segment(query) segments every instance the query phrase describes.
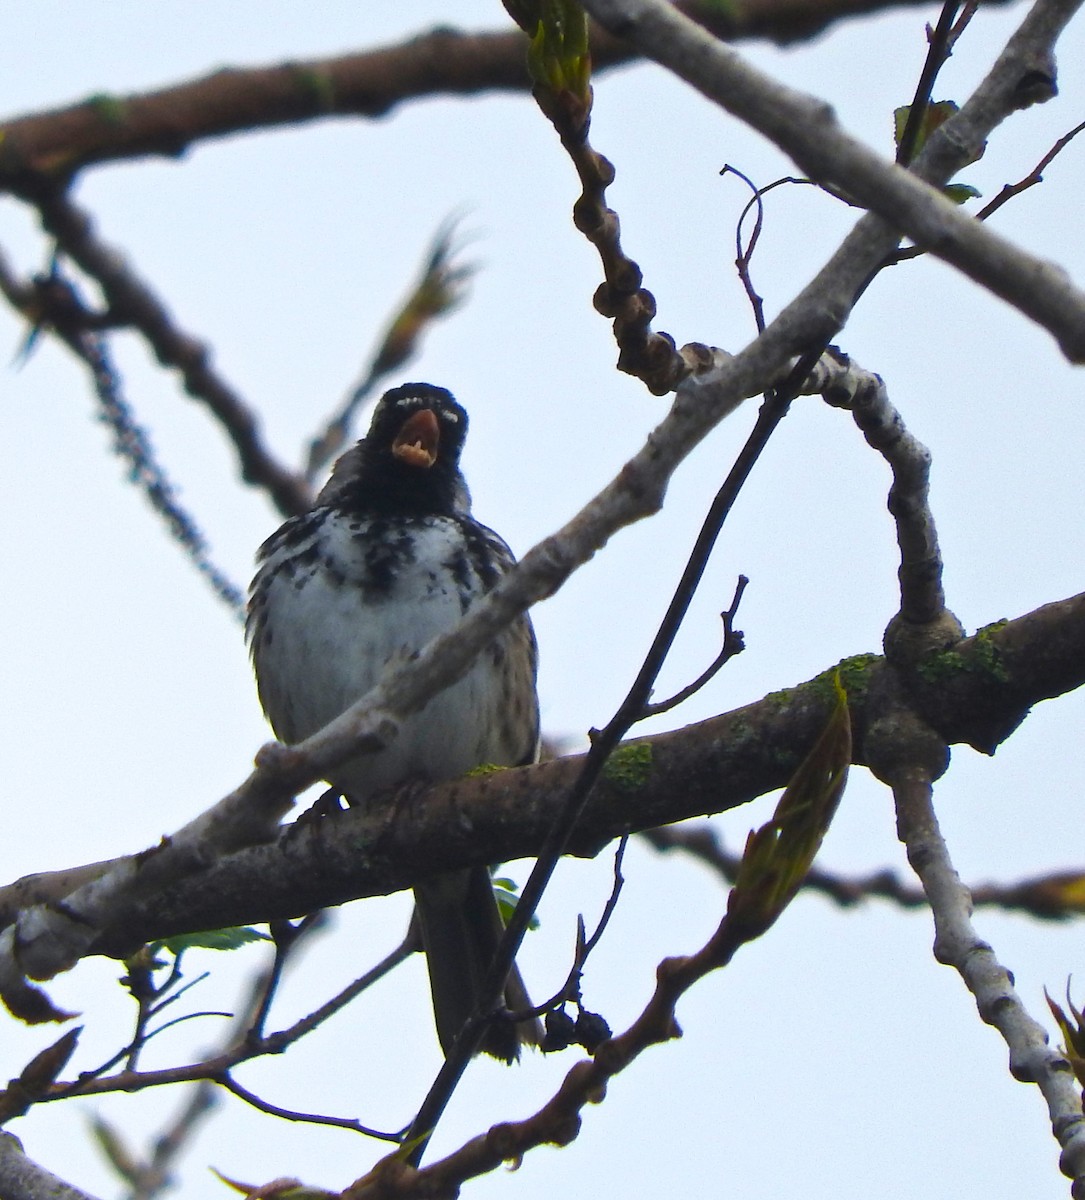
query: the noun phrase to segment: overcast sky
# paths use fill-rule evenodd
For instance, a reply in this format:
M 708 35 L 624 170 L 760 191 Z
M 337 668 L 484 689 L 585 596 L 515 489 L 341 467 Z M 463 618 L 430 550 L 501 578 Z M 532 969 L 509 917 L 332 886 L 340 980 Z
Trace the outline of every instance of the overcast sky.
M 214 345 L 216 366 L 260 412 L 269 443 L 290 463 L 350 384 L 442 219 L 461 211 L 479 273 L 468 304 L 433 332 L 405 376 L 450 386 L 473 417 L 465 464 L 478 515 L 521 553 L 573 513 L 617 471 L 666 409 L 615 367 L 610 328 L 590 307 L 600 268 L 569 220 L 575 177 L 550 128 L 525 96 L 411 103 L 382 121 L 340 120 L 202 145 L 182 158 L 103 167 L 80 179 L 75 194 L 191 332 Z M 469 1185 L 473 1196 L 654 1195 L 658 1189 L 741 1198 L 1055 1198 L 1067 1195 L 1039 1093 L 1010 1081 L 1002 1042 L 980 1022 L 958 977 L 932 962 L 930 917 L 874 903 L 850 914 L 803 896 L 774 931 L 679 1005 L 684 1040 L 649 1052 L 586 1117 L 579 1142 Z M 2 374 L 0 496 L 5 573 L 0 724 L 6 791 L 3 879 L 146 848 L 238 784 L 267 736 L 238 628 L 123 478 L 79 367 L 46 339 L 26 365 Z M 932 499 L 944 550 L 948 603 L 969 629 L 1081 590 L 1082 383 L 1046 335 L 947 267 L 920 260 L 883 274 L 839 339 L 849 354 L 885 378 L 892 399 L 934 455 Z M 895 605 L 896 546 L 884 504 L 889 475 L 845 414 L 810 399 L 797 404 L 737 506 L 659 689 L 668 693 L 697 675 L 716 653 L 719 618 L 740 571 L 751 578 L 740 619 L 750 649 L 701 694 L 655 727 L 680 726 L 808 678 L 849 654 L 876 650 Z M 0 93 L 6 115 L 179 82 L 212 69 L 329 55 L 390 41 L 450 19 L 481 29 L 503 24 L 500 4 L 234 2 L 229 5 L 8 0 L 0 49 Z M 754 327 L 730 261 L 743 188 L 719 169 L 730 162 L 762 184 L 794 170 L 779 153 L 656 68 L 638 65 L 599 78 L 591 135 L 619 172 L 609 197 L 659 306 L 658 329 L 738 350 Z M 755 415 L 751 404 L 712 436 L 675 477 L 662 516 L 619 537 L 537 614 L 544 728 L 576 745 L 608 719 L 633 678 L 710 498 Z M 960 748 L 935 800 L 965 880 L 1008 880 L 1085 863 L 1080 821 L 1082 699 L 1044 704 L 992 761 Z M 393 1128 L 408 1121 L 439 1062 L 420 959 L 287 1056 L 238 1073 L 268 1100 Z M 279 523 L 266 498 L 238 484 L 231 451 L 212 422 L 128 335 L 112 341 L 129 398 L 225 571 L 247 583 L 255 548 Z M 585 1002 L 621 1030 L 647 999 L 659 958 L 696 949 L 719 920 L 725 893 L 707 871 L 633 847 L 621 907 L 585 981 Z M 892 110 L 912 96 L 934 7 L 851 24 L 794 50 L 742 46 L 758 65 L 831 101 L 849 130 L 891 156 Z M 229 1098 L 188 1156 L 179 1198 L 214 1194 L 205 1164 L 252 1183 L 287 1174 L 333 1189 L 364 1173 L 382 1148 L 353 1134 L 278 1123 Z M 87 1138 L 86 1117 L 98 1112 L 134 1137 L 153 1136 L 180 1097 L 147 1093 L 37 1110 L 15 1129 L 34 1158 L 102 1198 L 120 1194 Z M 773 192 L 754 275 L 772 315 L 809 280 L 856 217 L 814 188 Z M 396 944 L 410 911 L 403 897 L 352 905 L 289 981 L 273 1024 L 306 1012 Z M 1085 111 L 1081 25 L 1063 38 L 1059 100 L 1016 117 L 963 178 L 989 197 L 1024 174 Z M 1080 228 L 1084 141 L 995 219 L 999 229 L 1085 280 Z M 1035 1015 L 1085 964 L 1082 930 L 983 912 L 979 920 Z M 435 1152 L 543 1102 L 575 1059 L 572 1052 L 512 1069 L 476 1064 L 439 1133 Z M 579 912 L 592 922 L 610 886 L 609 857 L 563 867 L 523 955 L 532 989 L 547 995 L 565 975 Z M 857 769 L 824 850 L 823 865 L 846 873 L 903 866 L 888 794 Z M 131 1018 L 112 962 L 92 961 L 50 986 L 58 1004 L 84 1012 L 83 1070 L 123 1045 Z M 963 100 L 1026 9 L 982 11 L 945 71 L 935 97 Z M 229 1008 L 260 951 L 190 959 L 214 975 L 191 994 L 191 1010 Z M 8 197 L 0 205 L 0 246 L 25 272 L 41 269 L 48 255 L 30 213 Z M 164 1065 L 213 1042 L 223 1022 L 211 1016 L 163 1036 L 146 1061 Z M 5 1028 L 7 1079 L 56 1034 Z M 771 810 L 765 800 L 719 822 L 734 845 Z M 26 329 L 0 310 L 0 359 L 13 358 Z

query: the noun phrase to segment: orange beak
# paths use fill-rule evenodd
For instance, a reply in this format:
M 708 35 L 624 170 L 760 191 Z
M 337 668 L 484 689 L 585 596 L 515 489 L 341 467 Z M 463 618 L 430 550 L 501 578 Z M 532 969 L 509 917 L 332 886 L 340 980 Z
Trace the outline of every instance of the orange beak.
M 411 416 L 403 425 L 392 446 L 393 455 L 408 466 L 427 469 L 433 466 L 437 460 L 439 441 L 439 426 L 435 413 L 430 409 L 422 409 Z

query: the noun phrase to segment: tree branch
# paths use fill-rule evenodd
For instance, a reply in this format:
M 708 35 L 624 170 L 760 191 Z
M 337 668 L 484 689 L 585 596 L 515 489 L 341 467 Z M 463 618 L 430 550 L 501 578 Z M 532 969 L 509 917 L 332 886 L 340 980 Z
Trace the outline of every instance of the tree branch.
M 186 393 L 203 402 L 225 429 L 237 451 L 242 479 L 265 489 L 284 516 L 305 510 L 311 501 L 311 494 L 302 477 L 279 464 L 262 443 L 256 418 L 251 408 L 213 368 L 208 347 L 177 326 L 166 306 L 119 252 L 98 238 L 90 216 L 60 187 L 34 184 L 25 197 L 38 208 L 45 231 L 56 239 L 59 249 L 100 285 L 109 307 L 109 317 L 114 325 L 132 326 L 140 332 L 161 364 L 179 370 Z
M 388 668 L 377 687 L 324 729 L 296 747 L 266 746 L 252 775 L 241 787 L 154 852 L 127 863 L 65 898 L 64 910 L 40 907 L 26 913 L 0 937 L 0 984 L 7 1002 L 32 1019 L 57 1019 L 42 995 L 24 985 L 24 977 L 47 978 L 77 961 L 107 928 L 125 926 L 125 915 L 231 850 L 273 840 L 278 821 L 288 811 L 297 792 L 326 776 L 336 764 L 358 754 L 380 751 L 395 737 L 401 722 L 461 675 L 477 655 L 508 623 L 534 603 L 552 594 L 620 529 L 658 510 L 670 475 L 711 429 L 746 397 L 764 392 L 790 370 L 792 354 L 807 354 L 811 345 L 825 344 L 845 318 L 852 302 L 897 238 L 881 220 L 864 217 L 824 269 L 757 339 L 733 358 L 716 352 L 713 366 L 683 381 L 669 414 L 617 476 L 563 528 L 540 543 L 454 629 L 430 642 L 411 662 Z M 968 129 L 980 129 L 1021 103 L 1017 90 L 1025 62 L 1049 55 L 1050 44 L 1068 17 L 1069 0 L 1039 0 L 982 85 L 952 121 L 963 119 Z M 952 171 L 961 147 L 942 149 L 937 136 L 929 140 L 921 159 L 932 178 Z M 750 99 L 746 67 L 738 72 L 736 95 Z M 898 168 L 888 168 L 896 181 L 927 191 Z M 859 162 L 873 160 L 879 180 L 887 171 L 884 164 L 862 149 Z M 754 72 L 752 96 L 763 100 L 759 78 Z M 721 49 L 709 39 L 704 61 Z M 661 20 L 677 19 L 652 9 Z
M 469 34 L 442 27 L 393 46 L 335 57 L 249 69 L 227 68 L 198 79 L 156 91 L 125 96 L 97 95 L 75 105 L 5 121 L 0 149 L 0 188 L 18 188 L 28 174 L 65 178 L 91 166 L 152 155 L 178 157 L 206 139 L 336 117 L 378 117 L 409 101 L 440 96 L 466 96 L 492 91 L 526 93 L 532 88 L 525 69 L 526 41 L 518 31 Z M 723 38 L 768 38 L 784 43 L 809 38 L 837 20 L 860 14 L 917 5 L 921 0 L 737 0 L 725 6 L 706 2 L 679 5 Z M 638 59 L 635 47 L 594 25 L 591 49 L 596 70 Z
M 578 755 L 523 768 L 497 772 L 436 786 L 377 814 L 354 810 L 282 830 L 275 843 L 243 850 L 126 907 L 86 952 L 122 956 L 147 940 L 184 932 L 296 916 L 314 909 L 404 889 L 429 874 L 476 863 L 491 864 L 535 855 L 582 764 Z M 622 833 L 729 810 L 784 785 L 824 725 L 832 702 L 830 671 L 817 678 L 710 720 L 636 742 L 651 749 L 647 763 L 619 752 L 575 830 L 568 852 L 589 858 Z M 902 694 L 948 744 L 965 743 L 989 753 L 1017 727 L 1033 704 L 1085 684 L 1085 593 L 986 630 L 921 660 L 905 685 L 899 672 L 880 657 L 862 656 L 842 664 L 854 731 L 854 763 L 869 763 L 868 732 Z M 0 891 L 0 912 L 10 921 L 14 905 L 35 896 L 51 904 L 50 876 L 44 874 Z M 356 854 L 359 844 L 368 848 L 364 861 Z
M 929 504 L 930 451 L 909 432 L 899 411 L 890 402 L 885 384 L 879 376 L 855 367 L 844 354 L 831 350 L 823 356 L 810 381 L 811 390 L 821 393 L 828 404 L 849 410 L 869 445 L 884 457 L 893 473 L 893 484 L 889 491 L 888 508 L 895 521 L 901 561 L 898 571 L 901 595 L 900 619 L 913 625 L 928 625 L 941 619 L 946 609 L 942 581 L 942 562 L 934 519 Z
M 663 0 L 586 0 L 585 7 L 605 26 L 636 43 L 640 49 L 784 150 L 814 181 L 840 189 L 887 224 L 957 268 L 1052 333 L 1070 362 L 1085 363 L 1085 293 L 1074 287 L 1061 267 L 1028 254 L 963 212 L 923 178 L 943 185 L 969 156 L 975 156 L 991 126 L 1013 112 L 1056 94 L 1052 44 L 1079 6 L 1081 0 L 1039 0 L 972 99 L 930 138 L 913 173 L 887 162 L 839 128 L 833 111 L 825 102 L 781 85 L 743 60 Z
M 1085 912 L 1081 895 L 1085 870 L 1078 869 L 1051 873 L 1004 884 L 991 882 L 969 885 L 974 908 L 989 907 L 1020 913 L 1039 920 L 1057 921 L 1080 916 Z M 822 895 L 842 908 L 851 908 L 874 898 L 886 900 L 899 907 L 909 909 L 928 906 L 922 887 L 907 883 L 892 869 L 881 869 L 862 876 L 844 876 L 822 868 L 815 863 L 803 881 L 802 888 Z M 742 855 L 727 849 L 717 828 L 708 822 L 690 822 L 647 830 L 639 836 L 659 853 L 682 852 L 716 871 L 725 883 L 733 883 Z
M 957 970 L 974 998 L 982 1021 L 996 1028 L 1010 1049 L 1009 1069 L 1015 1080 L 1037 1084 L 1047 1103 L 1053 1131 L 1061 1147 L 1060 1168 L 1073 1182 L 1071 1193 L 1075 1200 L 1085 1198 L 1085 1117 L 1073 1071 L 1065 1056 L 1050 1047 L 1046 1030 L 1029 1014 L 1014 987 L 1012 977 L 970 921 L 971 898 L 954 869 L 934 811 L 930 779 L 921 767 L 894 771 L 893 788 L 897 806 L 899 836 L 906 846 L 909 860 L 920 879 L 934 915 L 935 929 L 934 955 L 938 961 Z
M 0 1132 L 0 1194 L 7 1200 L 96 1200 L 93 1196 L 66 1183 L 27 1157 L 18 1139 L 6 1132 Z

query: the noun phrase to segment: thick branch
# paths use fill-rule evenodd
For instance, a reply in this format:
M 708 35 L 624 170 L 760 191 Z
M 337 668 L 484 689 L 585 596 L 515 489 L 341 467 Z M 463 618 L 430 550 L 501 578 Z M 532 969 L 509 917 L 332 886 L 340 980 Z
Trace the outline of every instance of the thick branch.
M 969 215 L 913 173 L 886 161 L 841 129 L 829 104 L 775 82 L 662 0 L 587 0 L 585 7 L 600 21 L 636 43 L 643 51 L 785 151 L 811 179 L 838 188 L 874 214 L 1021 311 L 1053 334 L 1071 362 L 1085 362 L 1085 293 L 1074 287 L 1061 267 L 1028 254 Z M 1039 0 L 957 122 L 950 121 L 931 140 L 916 166 L 917 174 L 942 184 L 962 165 L 961 152 L 975 156 L 992 122 L 1055 94 L 1055 69 L 1051 46 L 1078 7 L 1081 0 Z
M 529 767 L 472 777 L 407 797 L 389 811 L 370 814 L 357 810 L 286 829 L 274 843 L 245 850 L 129 910 L 92 949 L 120 955 L 143 941 L 176 933 L 299 915 L 317 908 L 407 888 L 424 875 L 466 865 L 534 856 L 581 765 L 579 755 Z M 570 853 L 590 857 L 619 834 L 728 810 L 784 785 L 824 726 L 833 701 L 829 673 L 698 725 L 637 741 L 651 748 L 647 763 L 620 751 L 575 832 Z M 1085 684 L 1085 593 L 980 632 L 950 650 L 928 655 L 906 686 L 881 657 L 846 660 L 843 669 L 855 735 L 853 762 L 867 765 L 869 728 L 902 694 L 947 743 L 965 742 L 990 753 L 1018 725 L 1033 704 Z M 0 913 L 10 920 L 12 902 L 50 898 L 47 874 L 0 891 Z
M 794 354 L 808 355 L 812 345 L 824 345 L 843 321 L 857 293 L 896 240 L 880 219 L 864 218 L 819 275 L 748 347 L 732 357 L 716 353 L 714 366 L 684 381 L 670 413 L 610 483 L 558 532 L 542 541 L 453 630 L 435 639 L 410 662 L 390 667 L 374 689 L 323 730 L 295 748 L 268 747 L 252 776 L 228 797 L 157 850 L 66 897 L 64 910 L 42 907 L 28 911 L 0 937 L 0 983 L 6 1000 L 40 1019 L 52 1018 L 40 995 L 19 993 L 25 974 L 45 979 L 71 966 L 96 943 L 103 931 L 129 927 L 128 915 L 183 879 L 233 850 L 270 841 L 275 821 L 288 810 L 297 791 L 326 776 L 335 765 L 357 754 L 378 752 L 394 739 L 403 720 L 465 672 L 476 655 L 517 615 L 558 589 L 578 566 L 589 560 L 618 530 L 658 510 L 670 475 L 711 429 L 745 397 L 763 392 L 785 373 Z M 958 113 L 976 128 L 1004 113 L 1024 58 L 1034 59 L 1060 30 L 1068 0 L 1039 0 L 976 95 Z M 953 154 L 946 153 L 938 169 L 952 171 Z
M 7 1200 L 96 1200 L 91 1195 L 73 1187 L 27 1157 L 18 1139 L 6 1132 L 0 1132 L 0 1194 Z
M 0 187 L 10 187 L 28 173 L 65 177 L 91 165 L 152 155 L 178 157 L 197 143 L 210 138 L 333 117 L 382 116 L 406 101 L 445 95 L 472 95 L 489 91 L 529 92 L 532 87 L 525 68 L 525 40 L 519 31 L 467 34 L 450 29 L 437 29 L 397 45 L 349 55 L 249 69 L 223 69 L 197 80 L 148 93 L 119 97 L 101 95 L 66 108 L 16 118 L 4 123 L 0 152 Z M 921 0 L 737 0 L 729 5 L 686 3 L 680 6 L 723 38 L 769 38 L 784 43 L 809 37 L 840 18 L 916 4 Z M 593 26 L 592 49 L 596 70 L 639 58 L 637 49 Z
M 1073 1181 L 1072 1194 L 1075 1200 L 1085 1199 L 1085 1118 L 1073 1070 L 1065 1055 L 1049 1047 L 1047 1031 L 1029 1014 L 1014 986 L 1012 976 L 971 922 L 971 897 L 957 875 L 941 832 L 932 801 L 930 780 L 922 769 L 898 769 L 892 782 L 897 806 L 899 836 L 906 845 L 909 861 L 921 881 L 935 918 L 935 959 L 957 970 L 974 998 L 981 1018 L 999 1031 L 1009 1050 L 1009 1069 L 1016 1080 L 1037 1084 L 1047 1104 L 1053 1132 L 1061 1147 L 1060 1168 Z

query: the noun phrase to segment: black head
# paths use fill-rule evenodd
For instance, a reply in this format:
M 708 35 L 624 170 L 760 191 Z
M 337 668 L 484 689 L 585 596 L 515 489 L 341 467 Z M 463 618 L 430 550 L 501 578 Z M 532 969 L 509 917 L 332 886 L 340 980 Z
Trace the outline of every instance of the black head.
M 424 383 L 410 383 L 388 391 L 376 405 L 367 436 L 337 464 L 325 493 L 341 504 L 360 511 L 390 513 L 451 513 L 469 510 L 469 498 L 458 466 L 467 431 L 468 415 L 448 390 Z

